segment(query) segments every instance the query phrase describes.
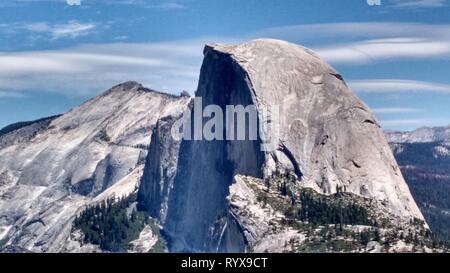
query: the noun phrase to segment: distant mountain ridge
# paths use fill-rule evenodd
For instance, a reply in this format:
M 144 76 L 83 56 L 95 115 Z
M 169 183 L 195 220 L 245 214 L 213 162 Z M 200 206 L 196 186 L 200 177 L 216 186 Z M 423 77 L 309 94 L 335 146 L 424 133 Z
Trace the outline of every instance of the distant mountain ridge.
M 450 240 L 450 126 L 444 127 L 424 127 L 410 132 L 390 131 L 385 132 L 386 136 L 390 143 L 391 148 L 400 167 L 403 175 L 417 203 L 434 233 L 441 239 L 448 241 Z
M 385 134 L 389 142 L 394 143 L 416 143 L 437 142 L 450 141 L 450 125 L 443 127 L 423 127 L 410 132 L 394 131 L 385 131 Z

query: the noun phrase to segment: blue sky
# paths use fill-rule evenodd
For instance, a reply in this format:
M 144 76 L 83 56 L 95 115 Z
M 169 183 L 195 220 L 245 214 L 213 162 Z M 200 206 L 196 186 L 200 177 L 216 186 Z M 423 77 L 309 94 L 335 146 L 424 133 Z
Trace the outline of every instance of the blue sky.
M 129 80 L 136 80 L 151 88 L 172 93 L 195 90 L 202 58 L 202 48 L 205 42 L 236 43 L 255 38 L 277 38 L 304 45 L 313 49 L 341 73 L 357 95 L 372 108 L 385 129 L 411 130 L 423 126 L 450 125 L 450 0 L 381 0 L 381 6 L 371 6 L 364 0 L 169 0 L 1 0 L 0 6 L 0 127 L 16 121 L 29 120 L 64 112 L 118 83 Z

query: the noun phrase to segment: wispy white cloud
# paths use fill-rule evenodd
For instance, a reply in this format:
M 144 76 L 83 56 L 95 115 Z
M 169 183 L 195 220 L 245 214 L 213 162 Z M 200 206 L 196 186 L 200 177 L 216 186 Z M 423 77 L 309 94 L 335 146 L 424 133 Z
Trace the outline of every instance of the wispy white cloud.
M 362 64 L 367 63 L 371 63 L 382 60 L 400 58 L 426 58 L 446 56 L 450 57 L 450 41 L 444 41 L 410 38 L 395 38 L 391 39 L 387 39 L 371 40 L 328 47 L 317 49 L 317 53 L 323 58 L 328 61 L 335 64 L 338 63 L 357 63 Z
M 0 89 L 9 94 L 41 91 L 61 93 L 70 96 L 86 95 L 91 96 L 116 84 L 124 81 L 135 80 L 155 89 L 172 93 L 176 93 L 182 90 L 195 91 L 202 59 L 203 45 L 208 42 L 221 40 L 220 39 L 207 39 L 152 43 L 120 43 L 83 45 L 67 49 L 51 51 L 40 51 L 0 53 L 0 63 L 8 65 L 0 66 Z
M 0 7 L 20 7 L 27 6 L 33 4 L 58 3 L 63 5 L 74 6 L 81 6 L 87 8 L 95 4 L 100 5 L 132 5 L 146 8 L 150 8 L 164 10 L 179 10 L 187 8 L 184 4 L 178 2 L 174 2 L 165 0 L 107 0 L 2 0 L 0 3 Z
M 165 0 L 151 0 L 153 1 L 145 0 L 122 0 L 108 1 L 108 2 L 101 0 L 92 0 L 88 3 L 92 4 L 95 3 L 99 3 L 105 5 L 133 5 L 148 8 L 167 10 L 176 10 L 185 9 L 186 7 L 185 5 L 178 2 L 174 2 Z
M 129 37 L 125 35 L 120 35 L 122 36 L 118 36 L 114 37 L 114 40 L 121 41 L 128 40 L 129 38 Z
M 378 79 L 374 80 L 354 80 L 348 82 L 349 86 L 356 92 L 365 93 L 380 93 L 403 92 L 432 92 L 437 93 L 450 94 L 450 85 L 438 83 L 421 81 L 410 80 L 396 79 Z
M 245 39 L 260 37 L 278 38 L 300 43 L 315 41 L 312 47 L 322 57 L 333 64 L 368 64 L 384 60 L 405 59 L 411 59 L 450 58 L 450 25 L 384 22 L 385 23 L 369 22 L 350 22 L 346 23 L 337 23 L 287 26 L 265 29 L 240 38 Z M 44 22 L 7 24 L 0 25 L 0 32 L 12 32 L 22 30 L 28 31 L 34 40 L 39 39 L 41 34 L 46 38 L 56 39 L 67 38 L 76 38 L 101 31 L 107 27 L 105 23 L 71 21 L 66 23 L 56 24 L 51 24 Z M 118 2 L 123 4 L 142 3 L 139 1 L 126 0 Z M 161 4 L 153 4 L 177 7 L 177 3 L 165 2 Z M 327 41 L 316 42 L 322 39 Z M 334 41 L 342 41 L 337 43 Z
M 398 107 L 392 107 L 388 108 L 374 108 L 372 109 L 374 113 L 379 114 L 395 114 L 412 113 L 416 113 L 421 111 L 421 110 L 416 108 Z
M 96 24 L 92 23 L 81 23 L 76 21 L 72 21 L 66 24 L 58 24 L 51 27 L 50 27 L 49 31 L 52 37 L 52 38 L 57 39 L 69 37 L 70 38 L 76 38 L 80 36 L 88 35 L 95 27 L 96 29 Z
M 66 3 L 71 6 L 80 6 L 81 4 L 81 0 L 66 0 Z
M 147 7 L 152 8 L 157 8 L 167 10 L 177 10 L 184 9 L 187 7 L 184 5 L 179 3 L 171 2 L 165 2 L 155 5 L 150 5 Z
M 52 24 L 45 22 L 37 22 L 27 23 L 23 22 L 19 23 L 3 24 L 0 25 L 0 33 L 4 33 L 15 34 L 20 32 L 22 34 L 28 35 L 34 39 L 43 38 L 48 38 L 56 40 L 64 38 L 76 38 L 81 36 L 85 36 L 90 34 L 98 27 L 98 23 L 88 22 L 70 21 L 66 23 Z
M 357 39 L 374 39 L 382 37 L 385 38 L 410 37 L 426 37 L 430 38 L 437 37 L 450 37 L 450 25 L 446 24 L 427 24 L 408 22 L 343 22 L 339 23 L 308 24 L 302 25 L 289 25 L 263 29 L 252 34 L 252 36 L 268 36 L 268 37 L 299 41 L 324 38 L 348 38 L 352 40 Z
M 380 123 L 384 126 L 394 126 L 411 125 L 416 125 L 429 122 L 427 121 L 429 120 L 419 119 L 395 119 L 391 120 L 381 120 Z
M 264 29 L 252 35 L 253 37 L 260 36 L 283 39 L 295 42 L 304 43 L 312 43 L 314 48 L 322 58 L 334 64 L 367 64 L 383 60 L 389 60 L 401 58 L 439 58 L 443 57 L 450 58 L 450 25 L 385 22 L 381 23 L 377 22 L 348 22 L 346 23 L 336 23 L 286 26 Z
M 0 91 L 0 98 L 21 98 L 26 97 L 21 93 L 16 93 L 18 92 L 13 93 L 9 92 Z
M 395 8 L 406 8 L 410 9 L 429 8 L 437 8 L 446 6 L 449 2 L 446 0 L 391 0 L 392 4 L 391 6 Z
M 406 130 L 413 130 L 419 127 L 428 126 L 426 127 L 443 126 L 447 126 L 448 124 L 448 119 L 444 118 L 414 118 L 410 119 L 389 119 L 381 120 L 379 121 L 384 130 L 397 130 L 400 128 L 409 128 Z

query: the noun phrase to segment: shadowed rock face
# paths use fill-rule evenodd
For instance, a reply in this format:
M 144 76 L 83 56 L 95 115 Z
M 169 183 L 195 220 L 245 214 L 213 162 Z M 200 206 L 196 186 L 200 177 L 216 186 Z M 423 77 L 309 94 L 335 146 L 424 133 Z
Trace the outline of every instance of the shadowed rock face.
M 275 173 L 295 173 L 303 186 L 310 187 L 323 194 L 332 194 L 340 190 L 373 199 L 393 214 L 403 219 L 415 218 L 423 219 L 409 191 L 381 130 L 370 110 L 351 91 L 338 73 L 309 50 L 303 47 L 276 40 L 257 40 L 235 46 L 207 45 L 196 97 L 202 97 L 204 106 L 215 104 L 223 108 L 227 105 L 255 105 L 259 110 L 262 106 L 275 105 L 280 106 L 280 125 L 281 135 L 277 150 L 270 152 L 261 152 L 260 141 L 181 141 L 177 170 L 168 204 L 167 216 L 164 228 L 171 239 L 171 251 L 244 251 L 243 238 L 235 237 L 237 244 L 218 249 L 223 242 L 217 242 L 217 220 L 227 214 L 227 198 L 231 184 L 235 175 L 245 175 L 260 178 L 269 178 Z M 223 235 L 230 241 L 228 231 L 224 229 Z M 237 234 L 238 227 L 233 227 L 232 233 Z M 260 122 L 270 122 L 262 116 Z
M 176 174 L 181 141 L 172 139 L 171 130 L 175 122 L 181 118 L 184 107 L 177 107 L 180 109 L 172 109 L 171 113 L 161 118 L 157 123 L 153 131 L 148 154 L 145 165 L 144 171 L 139 188 L 138 195 L 138 199 L 140 208 L 147 210 L 150 215 L 164 224 L 166 219 L 168 204 L 170 194 L 173 187 L 173 182 Z
M 172 236 L 172 251 L 211 251 L 206 246 L 209 236 L 210 229 L 219 216 L 224 215 L 227 209 L 226 197 L 234 175 L 242 173 L 260 178 L 263 155 L 259 150 L 259 144 L 255 141 L 182 141 L 180 148 L 180 155 L 177 174 L 175 178 L 173 192 L 169 202 L 167 220 L 165 231 Z M 206 57 L 202 67 L 200 80 L 196 96 L 202 98 L 204 107 L 213 104 L 218 105 L 225 111 L 226 105 L 250 105 L 253 101 L 248 81 L 243 70 L 234 64 L 232 58 L 224 54 L 217 58 L 206 52 Z M 194 118 L 192 113 L 191 122 Z

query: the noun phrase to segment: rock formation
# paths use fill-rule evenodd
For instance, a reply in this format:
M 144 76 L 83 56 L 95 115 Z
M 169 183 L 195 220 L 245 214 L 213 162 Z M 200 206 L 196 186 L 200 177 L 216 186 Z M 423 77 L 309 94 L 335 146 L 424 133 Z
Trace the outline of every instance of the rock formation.
M 267 179 L 277 174 L 294 174 L 297 186 L 311 188 L 320 194 L 330 195 L 343 191 L 375 201 L 382 210 L 403 220 L 415 219 L 424 220 L 409 191 L 381 129 L 368 107 L 353 94 L 339 74 L 311 51 L 300 46 L 277 40 L 256 40 L 235 46 L 213 44 L 205 46 L 203 63 L 196 97 L 202 97 L 204 107 L 211 104 L 219 105 L 224 111 L 226 105 L 255 105 L 257 109 L 270 105 L 278 105 L 280 109 L 280 137 L 276 151 L 262 152 L 260 141 L 209 141 L 183 140 L 179 145 L 179 154 L 176 175 L 169 178 L 173 187 L 168 198 L 167 213 L 164 217 L 164 229 L 170 238 L 172 251 L 245 251 L 248 238 L 244 238 L 245 225 L 235 219 L 233 224 L 224 219 L 221 226 L 217 219 L 230 218 L 229 200 L 230 188 L 236 175 Z M 168 182 L 161 181 L 160 176 L 157 172 L 154 177 L 148 176 L 141 181 L 146 188 L 158 188 Z M 152 159 L 148 168 L 160 161 Z M 271 122 L 260 116 L 260 122 L 266 123 Z M 158 151 L 164 157 L 168 154 Z M 224 243 L 222 238 L 227 238 L 228 242 Z M 147 199 L 143 193 L 141 200 Z

